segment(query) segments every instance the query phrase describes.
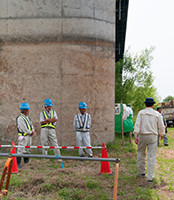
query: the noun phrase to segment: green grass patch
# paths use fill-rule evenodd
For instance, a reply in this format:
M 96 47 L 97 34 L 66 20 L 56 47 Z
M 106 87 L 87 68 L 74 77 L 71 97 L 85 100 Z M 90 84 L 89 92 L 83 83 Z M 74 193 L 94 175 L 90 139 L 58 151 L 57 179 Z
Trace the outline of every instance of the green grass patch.
M 94 189 L 99 188 L 100 187 L 101 189 L 101 184 L 97 182 L 99 181 L 94 181 L 91 180 L 87 181 L 87 182 L 86 186 L 87 184 L 87 188 Z
M 51 168 L 58 169 L 59 167 L 60 166 L 56 165 L 53 164 L 48 166 Z
M 138 187 L 137 189 L 136 187 L 135 194 L 133 197 L 135 200 L 160 200 L 160 199 L 156 191 L 153 189 Z
M 20 174 L 12 174 L 10 180 L 10 186 L 13 186 L 11 187 L 15 186 L 15 188 L 20 188 L 21 184 L 22 186 L 25 180 L 23 179 L 22 181 L 21 179 L 19 175 Z
M 74 189 L 64 188 L 59 191 L 59 195 L 61 198 L 62 196 L 64 200 L 69 200 L 71 199 L 76 200 L 80 200 L 84 198 L 84 194 L 82 190 L 78 189 Z

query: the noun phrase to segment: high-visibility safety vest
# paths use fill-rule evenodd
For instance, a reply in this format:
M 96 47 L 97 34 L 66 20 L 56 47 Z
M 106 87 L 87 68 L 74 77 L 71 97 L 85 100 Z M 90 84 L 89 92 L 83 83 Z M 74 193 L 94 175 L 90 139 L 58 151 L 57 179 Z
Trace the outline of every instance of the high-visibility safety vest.
M 48 117 L 47 112 L 45 111 L 43 111 L 44 119 L 48 119 L 48 118 L 52 119 L 54 116 L 54 112 L 55 111 L 51 110 L 51 117 Z M 48 123 L 40 126 L 43 127 L 41 128 L 48 127 L 55 129 L 57 127 L 52 123 Z
M 82 124 L 82 120 L 79 113 L 78 115 L 77 113 L 77 117 L 80 127 L 77 129 L 75 130 L 82 132 L 88 132 L 89 130 L 88 123 L 89 119 L 89 115 L 87 112 L 85 115 L 85 119 L 83 123 Z
M 32 123 L 30 118 L 28 116 L 28 120 L 24 115 L 20 115 L 24 120 L 24 121 L 26 124 L 28 130 L 32 131 Z M 20 136 L 24 136 L 28 135 L 28 133 L 22 132 L 17 128 L 18 132 L 19 137 Z M 17 117 L 17 119 L 18 119 L 18 118 Z

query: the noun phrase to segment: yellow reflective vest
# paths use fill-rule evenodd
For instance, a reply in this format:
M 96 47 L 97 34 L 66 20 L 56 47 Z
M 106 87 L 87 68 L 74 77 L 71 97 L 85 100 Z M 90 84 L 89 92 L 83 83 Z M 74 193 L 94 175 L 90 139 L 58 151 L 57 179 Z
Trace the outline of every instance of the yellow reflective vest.
M 55 124 L 54 126 L 53 123 L 48 123 L 40 126 L 43 128 L 46 127 L 50 127 L 54 129 L 56 128 Z M 47 119 L 49 118 L 46 111 L 43 111 L 44 118 Z M 54 116 L 54 112 L 55 111 L 51 110 L 51 115 L 50 119 L 52 119 Z
M 28 117 L 28 119 L 24 115 L 20 115 L 24 120 L 25 121 L 28 130 L 32 131 L 32 123 L 29 117 Z M 18 129 L 18 134 L 19 136 L 25 136 L 28 135 L 27 133 L 24 132 L 22 132 Z M 29 120 L 28 119 L 29 119 Z

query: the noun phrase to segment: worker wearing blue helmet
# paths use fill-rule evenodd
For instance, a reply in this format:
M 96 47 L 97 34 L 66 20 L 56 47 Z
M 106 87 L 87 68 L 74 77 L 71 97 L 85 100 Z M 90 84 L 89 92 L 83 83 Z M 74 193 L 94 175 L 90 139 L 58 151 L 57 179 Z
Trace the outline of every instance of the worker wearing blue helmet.
M 82 146 L 86 147 L 91 146 L 90 137 L 90 132 L 89 134 L 91 123 L 91 118 L 90 114 L 86 113 L 87 105 L 85 102 L 81 102 L 79 105 L 79 109 L 80 113 L 76 114 L 74 118 L 74 122 L 73 123 L 74 129 L 76 132 L 76 140 L 77 146 L 81 147 Z M 92 150 L 90 149 L 85 149 L 88 156 L 88 157 L 92 157 L 93 155 Z M 84 157 L 85 155 L 83 149 L 79 148 L 79 153 L 80 157 Z
M 22 103 L 20 106 L 21 114 L 17 117 L 16 121 L 18 133 L 18 146 L 31 146 L 32 142 L 32 137 L 34 133 L 34 128 L 32 124 L 32 122 L 29 116 L 30 107 L 28 103 Z M 30 149 L 26 149 L 23 147 L 19 147 L 17 150 L 17 154 L 30 154 Z M 17 164 L 18 168 L 22 168 L 21 163 L 21 157 L 17 157 Z M 24 158 L 24 163 L 28 163 L 29 162 L 29 158 L 27 157 Z
M 41 131 L 40 137 L 42 146 L 48 146 L 48 142 L 49 142 L 51 146 L 58 146 L 56 131 L 56 123 L 58 119 L 58 117 L 56 111 L 52 110 L 53 103 L 52 103 L 51 99 L 45 99 L 44 102 L 44 106 L 45 110 L 40 113 L 40 117 Z M 60 150 L 56 148 L 54 151 L 55 155 L 60 155 Z M 47 149 L 44 149 L 42 150 L 44 155 L 47 155 Z

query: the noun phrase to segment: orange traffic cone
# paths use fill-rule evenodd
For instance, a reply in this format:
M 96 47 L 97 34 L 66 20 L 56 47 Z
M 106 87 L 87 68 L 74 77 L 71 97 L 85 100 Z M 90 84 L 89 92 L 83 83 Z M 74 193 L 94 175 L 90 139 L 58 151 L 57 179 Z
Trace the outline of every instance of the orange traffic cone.
M 13 161 L 13 164 L 11 173 L 18 173 L 17 162 L 16 157 L 12 157 Z M 10 153 L 12 154 L 16 154 L 15 147 L 13 147 Z M 15 144 L 13 141 L 11 145 L 14 146 Z M 9 168 L 8 166 L 7 173 L 8 173 Z
M 100 174 L 112 174 L 111 169 L 110 171 L 110 166 L 108 161 L 102 161 L 101 164 L 101 170 Z M 103 143 L 102 146 L 102 158 L 108 158 L 107 151 L 105 143 Z

